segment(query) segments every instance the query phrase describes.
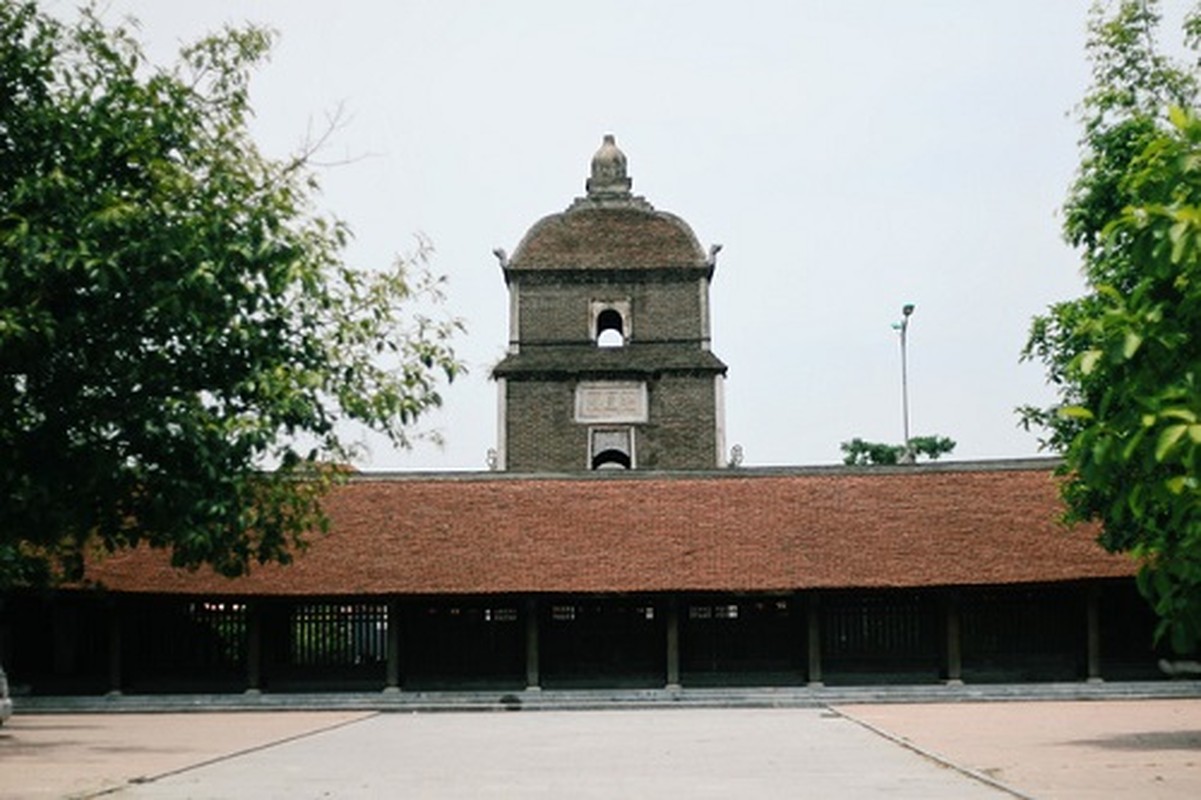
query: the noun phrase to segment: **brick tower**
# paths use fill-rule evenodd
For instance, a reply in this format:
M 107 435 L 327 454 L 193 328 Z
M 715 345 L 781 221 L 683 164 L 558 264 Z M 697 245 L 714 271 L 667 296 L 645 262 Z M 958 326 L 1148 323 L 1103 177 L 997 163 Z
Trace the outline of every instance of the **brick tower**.
M 516 472 L 621 469 L 697 470 L 724 466 L 722 386 L 727 368 L 710 350 L 709 291 L 718 245 L 705 254 L 689 226 L 677 216 L 654 209 L 644 198 L 632 194 L 626 158 L 609 134 L 593 158 L 585 196 L 578 198 L 563 212 L 544 217 L 527 232 L 510 259 L 497 250 L 510 295 L 510 351 L 492 371 L 498 384 L 500 408 L 498 467 Z

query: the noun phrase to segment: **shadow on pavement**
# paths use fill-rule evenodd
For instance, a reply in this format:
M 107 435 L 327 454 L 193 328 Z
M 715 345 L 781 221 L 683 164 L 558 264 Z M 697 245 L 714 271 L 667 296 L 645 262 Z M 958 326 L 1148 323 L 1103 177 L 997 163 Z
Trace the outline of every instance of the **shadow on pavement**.
M 1095 747 L 1114 750 L 1135 751 L 1178 750 L 1196 750 L 1201 755 L 1201 729 L 1190 731 L 1159 731 L 1119 734 L 1107 737 L 1073 741 L 1072 745 Z

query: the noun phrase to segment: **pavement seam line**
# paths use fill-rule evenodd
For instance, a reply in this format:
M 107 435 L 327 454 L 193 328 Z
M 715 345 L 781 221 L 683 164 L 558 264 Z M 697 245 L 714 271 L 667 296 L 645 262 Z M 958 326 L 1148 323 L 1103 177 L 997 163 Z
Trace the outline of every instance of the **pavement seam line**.
M 86 800 L 117 793 L 132 785 L 137 786 L 153 783 L 163 779 L 267 749 L 359 723 L 380 715 L 383 712 L 363 712 L 362 716 L 291 735 L 285 737 L 220 755 L 198 762 L 150 776 L 140 776 L 129 779 L 121 784 L 95 792 L 78 795 L 79 800 Z
M 1039 799 L 980 771 L 964 766 L 937 752 L 926 748 L 905 737 L 900 736 L 836 707 L 829 706 L 827 710 L 879 736 L 944 767 L 951 769 L 972 779 L 1007 793 L 1020 800 L 1037 800 Z

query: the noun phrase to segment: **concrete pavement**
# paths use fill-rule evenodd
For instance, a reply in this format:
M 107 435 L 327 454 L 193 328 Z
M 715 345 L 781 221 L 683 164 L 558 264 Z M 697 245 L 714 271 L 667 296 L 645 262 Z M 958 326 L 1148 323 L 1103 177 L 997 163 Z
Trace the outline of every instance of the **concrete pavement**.
M 1009 795 L 917 755 L 832 712 L 813 709 L 761 710 L 692 709 L 664 711 L 618 711 L 417 715 L 383 714 L 124 790 L 117 798 L 199 799 L 204 798 L 436 798 L 440 800 L 503 798 L 726 798 L 884 797 L 935 800 L 995 800 Z
M 0 732 L 0 798 L 97 797 L 132 798 L 371 797 L 461 798 L 743 797 L 936 798 L 1201 798 L 1201 699 L 1182 699 L 851 705 L 833 708 L 737 709 L 687 708 L 642 710 L 460 713 L 272 712 L 157 714 L 16 715 Z
M 1112 798 L 1153 798 L 1157 800 L 1194 800 L 1201 797 L 1201 700 L 1184 700 L 904 705 L 841 706 L 838 711 L 926 754 L 1000 781 L 1032 797 L 1065 800 L 1108 800 Z
M 229 714 L 150 714 L 16 715 L 0 728 L 0 800 L 45 800 L 72 797 L 91 797 L 144 780 L 244 753 L 370 716 L 364 713 L 328 712 L 253 713 Z

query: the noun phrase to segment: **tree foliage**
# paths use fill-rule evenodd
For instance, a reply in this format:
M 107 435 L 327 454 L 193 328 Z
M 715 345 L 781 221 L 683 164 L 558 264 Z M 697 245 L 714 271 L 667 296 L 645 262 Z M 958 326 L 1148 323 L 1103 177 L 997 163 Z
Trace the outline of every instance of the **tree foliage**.
M 1201 639 L 1201 273 L 1201 123 L 1196 114 L 1198 82 L 1195 67 L 1179 65 L 1155 50 L 1159 17 L 1155 2 L 1125 2 L 1111 12 L 1094 8 L 1088 45 L 1094 84 L 1082 103 L 1082 162 L 1065 207 L 1065 238 L 1082 253 L 1087 294 L 1058 304 L 1034 320 L 1023 357 L 1041 361 L 1059 398 L 1051 408 L 1022 408 L 1023 422 L 1046 430 L 1045 445 L 1063 454 L 1064 493 L 1070 521 L 1101 521 L 1100 543 L 1111 551 L 1129 553 L 1141 561 L 1140 585 L 1161 619 L 1160 634 L 1168 633 L 1175 649 L 1189 652 Z M 1195 10 L 1185 22 L 1185 43 L 1195 51 L 1201 24 Z
M 844 454 L 844 465 L 893 465 L 906 463 L 907 447 L 903 444 L 892 444 L 869 442 L 857 437 L 849 441 L 840 443 L 840 448 Z M 908 450 L 914 458 L 924 457 L 930 460 L 936 460 L 942 455 L 950 453 L 954 450 L 957 442 L 947 437 L 935 435 L 910 437 Z
M 321 528 L 320 495 L 353 455 L 341 423 L 356 420 L 406 445 L 408 425 L 440 401 L 437 385 L 461 369 L 449 342 L 457 323 L 414 314 L 414 302 L 441 294 L 418 256 L 380 271 L 351 268 L 341 258 L 349 233 L 344 225 L 313 210 L 316 182 L 303 152 L 290 160 L 269 159 L 257 150 L 247 130 L 250 73 L 269 53 L 272 35 L 261 28 L 227 29 L 184 49 L 173 67 L 152 66 L 128 30 L 108 26 L 88 7 L 69 25 L 46 15 L 32 1 L 0 3 L 0 470 L 0 585 L 80 575 L 88 556 L 140 544 L 168 549 L 176 566 L 212 565 L 223 574 L 238 575 L 254 562 L 287 561 L 307 531 Z

